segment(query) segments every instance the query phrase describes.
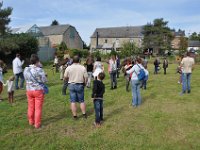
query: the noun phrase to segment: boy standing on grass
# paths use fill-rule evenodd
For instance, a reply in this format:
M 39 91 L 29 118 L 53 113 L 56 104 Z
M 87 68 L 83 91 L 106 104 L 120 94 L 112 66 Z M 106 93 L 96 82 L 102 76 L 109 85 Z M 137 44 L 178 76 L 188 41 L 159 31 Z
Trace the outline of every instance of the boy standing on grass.
M 13 104 L 14 102 L 14 89 L 15 89 L 14 85 L 14 81 L 15 77 L 13 76 L 12 76 L 9 78 L 10 79 L 5 82 L 7 83 L 3 85 L 6 86 L 7 85 L 8 99 L 10 104 Z
M 94 105 L 95 113 L 95 121 L 94 123 L 95 127 L 100 127 L 101 123 L 103 120 L 103 95 L 105 92 L 105 86 L 102 81 L 105 77 L 105 74 L 101 72 L 101 74 L 100 72 L 97 78 L 98 79 L 93 81 L 93 86 L 92 97 Z

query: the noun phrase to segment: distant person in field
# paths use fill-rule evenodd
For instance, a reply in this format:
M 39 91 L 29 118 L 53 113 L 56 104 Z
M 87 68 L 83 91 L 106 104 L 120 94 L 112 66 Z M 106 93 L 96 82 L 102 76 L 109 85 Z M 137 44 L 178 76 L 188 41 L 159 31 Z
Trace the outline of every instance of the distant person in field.
M 9 103 L 12 104 L 14 103 L 14 88 L 15 90 L 14 83 L 15 77 L 13 76 L 12 75 L 9 79 L 9 81 L 8 79 L 4 85 L 5 86 L 7 86 L 8 98 Z
M 105 74 L 103 73 L 99 73 L 98 77 L 96 78 L 98 79 L 93 81 L 93 86 L 92 97 L 94 105 L 95 113 L 95 120 L 94 124 L 96 127 L 100 127 L 101 124 L 103 120 L 103 95 L 105 92 L 105 86 L 102 81 L 103 81 L 104 77 L 105 79 Z
M 0 103 L 2 100 L 1 94 L 3 90 L 3 82 L 4 84 L 3 79 L 3 66 L 4 64 L 2 60 L 0 60 Z
M 163 64 L 164 73 L 166 76 L 166 71 L 168 67 L 168 59 L 167 61 L 166 57 L 164 57 Z
M 142 60 L 139 56 L 137 59 L 136 57 L 136 61 L 135 65 L 129 70 L 125 72 L 128 74 L 132 74 L 131 80 L 132 86 L 132 94 L 133 98 L 132 99 L 132 103 L 133 107 L 136 107 L 140 105 L 142 100 L 141 98 L 140 89 L 140 82 L 138 78 L 138 76 L 140 69 L 144 69 L 144 68 L 141 63 L 142 63 Z
M 63 80 L 62 93 L 62 95 L 66 95 L 66 91 L 68 86 L 68 79 L 67 81 L 65 77 L 64 79 L 64 75 L 66 68 L 72 64 L 72 62 L 69 55 L 64 55 L 64 59 L 61 63 L 60 61 L 60 79 Z
M 59 73 L 59 60 L 57 54 L 55 54 L 54 61 L 54 65 L 57 73 L 58 71 Z
M 194 58 L 190 57 L 190 52 L 187 52 L 187 56 L 183 58 L 181 62 L 181 66 L 183 70 L 182 71 L 183 82 L 182 87 L 182 94 L 186 93 L 187 90 L 187 93 L 191 93 L 191 80 L 192 70 L 194 69 L 194 65 L 195 63 Z
M 133 67 L 132 60 L 131 58 L 127 58 L 126 60 L 126 64 L 123 68 L 124 75 L 126 80 L 126 89 L 127 93 L 129 90 L 129 86 L 131 79 L 131 75 L 133 74 L 127 74 L 126 72 L 132 68 Z
M 20 54 L 16 54 L 16 58 L 14 59 L 12 63 L 13 71 L 13 72 L 15 76 L 15 87 L 18 91 L 19 88 L 23 89 L 24 87 L 24 79 L 22 65 L 23 67 L 24 61 L 22 60 L 21 62 L 21 56 Z M 20 88 L 18 85 L 19 77 L 20 79 Z
M 92 77 L 94 65 L 94 60 L 92 56 L 91 55 L 89 56 L 88 57 L 85 64 L 87 71 L 88 75 L 88 79 L 86 87 L 90 88 L 91 86 Z
M 160 66 L 159 67 L 160 63 L 158 58 L 156 58 L 154 62 L 154 74 L 158 74 L 158 73 Z
M 47 80 L 46 75 L 44 71 L 41 67 L 40 63 L 39 58 L 36 54 L 32 54 L 30 59 L 30 63 L 31 63 L 28 68 L 27 66 L 24 71 L 24 75 L 26 82 L 26 93 L 28 101 L 28 117 L 29 125 L 33 126 L 36 128 L 40 128 L 41 126 L 41 121 L 42 111 L 44 99 L 44 93 L 43 86 L 39 83 L 45 83 Z
M 84 86 L 86 85 L 88 77 L 87 73 L 86 68 L 79 63 L 80 61 L 80 60 L 79 56 L 74 56 L 73 59 L 73 63 L 71 66 L 67 67 L 65 71 L 64 78 L 66 78 L 67 81 L 68 79 L 68 84 L 70 95 L 71 108 L 74 119 L 77 119 L 77 108 L 76 104 L 77 102 L 80 103 L 80 107 L 82 112 L 83 117 L 86 118 L 87 118 L 86 111 L 86 107 L 84 99 Z
M 104 66 L 102 62 L 101 61 L 101 57 L 98 56 L 96 59 L 96 60 L 94 64 L 94 68 L 93 71 L 94 69 L 93 75 L 94 79 L 97 79 L 98 74 L 102 72 L 104 72 Z
M 117 87 L 117 64 L 116 57 L 113 55 L 112 55 L 109 61 L 108 67 L 108 71 L 110 75 L 111 87 L 110 89 L 113 90 L 111 89 L 116 89 Z

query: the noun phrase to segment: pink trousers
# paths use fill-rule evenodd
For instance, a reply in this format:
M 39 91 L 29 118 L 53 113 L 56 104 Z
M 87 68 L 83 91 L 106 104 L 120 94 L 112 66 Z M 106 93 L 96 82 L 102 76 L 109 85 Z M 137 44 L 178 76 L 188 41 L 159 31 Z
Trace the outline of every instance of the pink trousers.
M 28 100 L 28 120 L 30 125 L 34 125 L 36 127 L 34 128 L 38 128 L 42 125 L 41 124 L 42 109 L 44 98 L 43 90 L 36 90 L 34 91 L 28 91 L 26 92 Z

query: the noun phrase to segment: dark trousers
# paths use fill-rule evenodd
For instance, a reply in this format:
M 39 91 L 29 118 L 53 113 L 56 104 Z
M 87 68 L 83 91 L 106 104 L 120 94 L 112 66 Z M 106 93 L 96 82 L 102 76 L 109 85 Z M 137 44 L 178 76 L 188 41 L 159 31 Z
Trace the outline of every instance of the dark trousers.
M 68 86 L 68 81 L 64 81 L 62 89 L 62 95 L 66 95 L 66 91 Z
M 110 73 L 111 86 L 111 90 L 112 89 L 117 87 L 117 71 L 114 71 Z
M 99 122 L 103 121 L 103 99 L 94 99 L 94 103 L 95 115 L 95 122 L 97 123 L 101 123 Z
M 14 101 L 14 91 L 10 91 L 12 92 L 8 92 L 8 97 L 9 103 L 13 103 Z
M 155 66 L 154 70 L 154 74 L 158 74 L 158 66 Z
M 141 84 L 141 88 L 144 88 L 146 91 L 147 80 L 142 80 Z
M 20 79 L 20 88 L 23 88 L 24 83 L 24 79 L 23 72 L 16 74 L 15 75 L 15 88 L 18 89 L 19 89 L 18 83 L 19 81 L 19 77 Z
M 163 68 L 164 70 L 164 74 L 166 74 L 166 69 L 168 68 Z
M 128 93 L 129 89 L 130 79 L 130 75 L 128 74 L 125 76 L 126 80 L 126 90 Z

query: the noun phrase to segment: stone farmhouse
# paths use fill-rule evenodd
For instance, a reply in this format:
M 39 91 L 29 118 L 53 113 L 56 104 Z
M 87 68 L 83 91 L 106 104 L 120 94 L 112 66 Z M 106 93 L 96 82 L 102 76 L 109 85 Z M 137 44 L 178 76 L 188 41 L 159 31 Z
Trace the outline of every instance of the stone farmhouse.
M 60 25 L 48 26 L 39 27 L 44 37 L 48 37 L 51 44 L 51 47 L 54 47 L 64 41 L 68 48 L 73 49 L 83 49 L 83 42 L 79 34 L 75 28 L 75 27 L 72 26 L 68 24 L 64 25 Z
M 83 49 L 83 42 L 79 34 L 73 26 L 69 25 L 57 25 L 53 26 L 39 27 L 35 24 L 34 25 L 30 25 L 22 27 L 16 28 L 12 28 L 11 31 L 12 34 L 29 33 L 33 36 L 34 36 L 38 39 L 39 47 L 38 56 L 39 56 L 41 61 L 47 61 L 53 59 L 55 53 L 55 49 L 56 45 L 60 44 L 61 42 L 65 42 L 68 48 L 73 49 Z
M 177 50 L 179 50 L 180 46 L 180 39 L 181 37 L 185 37 L 185 31 L 179 30 L 176 32 L 177 31 L 172 31 L 172 33 L 174 37 L 175 38 L 171 41 L 171 45 L 172 49 Z
M 131 42 L 136 44 L 136 46 L 141 47 L 143 35 L 142 34 L 143 27 L 141 26 L 128 26 L 126 27 L 119 27 L 101 28 L 97 28 L 94 32 L 91 37 L 91 46 L 90 48 L 91 50 L 98 49 L 113 50 L 111 49 L 118 50 L 122 47 L 123 43 L 127 42 Z
M 91 45 L 90 49 L 93 50 L 97 49 L 104 50 L 120 50 L 122 47 L 123 43 L 127 42 L 131 42 L 136 44 L 137 47 L 142 47 L 143 33 L 142 35 L 143 27 L 144 26 L 129 26 L 125 27 L 118 27 L 100 28 L 96 28 L 94 32 L 90 38 L 91 38 Z M 178 32 L 174 31 L 172 31 L 174 38 L 171 43 L 172 48 L 175 49 L 179 49 L 180 45 L 180 37 L 185 37 L 185 32 L 180 30 Z

